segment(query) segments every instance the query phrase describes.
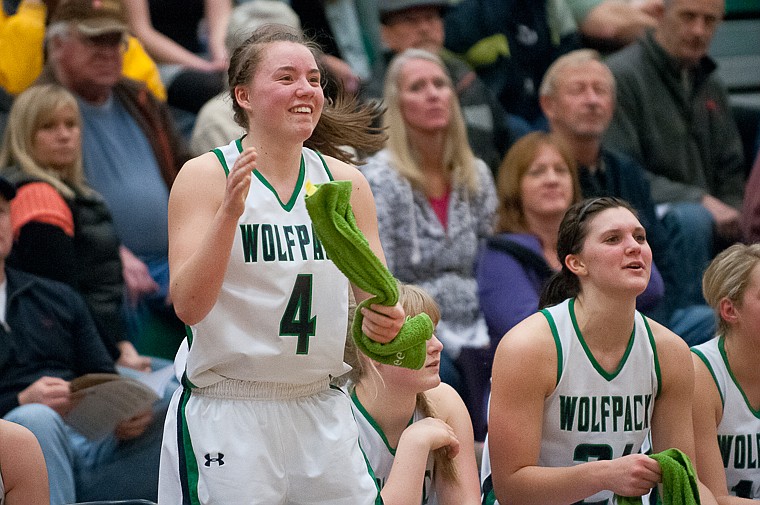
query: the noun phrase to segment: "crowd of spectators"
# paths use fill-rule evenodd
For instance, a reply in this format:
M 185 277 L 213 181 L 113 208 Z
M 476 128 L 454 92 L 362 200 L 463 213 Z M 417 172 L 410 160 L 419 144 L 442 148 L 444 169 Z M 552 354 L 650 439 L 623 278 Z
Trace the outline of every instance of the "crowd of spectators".
M 492 362 L 501 336 L 537 309 L 542 288 L 563 263 L 557 256 L 557 232 L 566 209 L 583 198 L 609 196 L 627 200 L 637 213 L 654 255 L 650 283 L 636 307 L 695 346 L 711 339 L 719 329 L 702 293 L 701 276 L 715 255 L 736 242 L 753 243 L 760 239 L 760 157 L 747 161 L 728 94 L 707 51 L 726 10 L 724 0 L 191 0 L 5 0 L 0 17 L 0 173 L 12 183 L 0 178 L 0 270 L 8 280 L 0 320 L 13 341 L 0 347 L 0 416 L 28 426 L 41 442 L 54 505 L 80 499 L 154 498 L 155 478 L 145 477 L 143 489 L 127 485 L 140 459 L 140 476 L 156 470 L 163 402 L 95 447 L 65 425 L 68 381 L 86 372 L 115 372 L 118 366 L 147 371 L 162 358 L 174 358 L 185 328 L 174 312 L 169 288 L 167 207 L 173 181 L 191 154 L 197 156 L 245 134 L 234 120 L 226 75 L 230 54 L 261 24 L 278 23 L 301 29 L 325 50 L 319 60 L 327 98 L 383 103 L 382 125 L 389 136 L 384 150 L 355 154 L 375 196 L 380 235 L 390 271 L 400 280 L 424 287 L 440 308 L 441 378 L 457 390 L 470 412 L 476 442 L 485 438 Z M 42 320 L 23 304 L 56 308 L 57 317 Z M 53 325 L 44 340 L 34 334 L 40 324 Z M 59 438 L 48 436 L 54 425 Z

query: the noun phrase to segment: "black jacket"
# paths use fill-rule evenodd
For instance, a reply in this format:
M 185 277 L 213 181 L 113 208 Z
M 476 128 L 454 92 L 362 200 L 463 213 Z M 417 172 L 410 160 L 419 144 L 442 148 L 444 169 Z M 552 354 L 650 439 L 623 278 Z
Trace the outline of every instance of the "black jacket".
M 0 417 L 19 405 L 17 394 L 43 376 L 50 376 L 70 380 L 86 373 L 104 372 L 115 373 L 114 361 L 107 352 L 84 302 L 78 294 L 65 284 L 25 273 L 6 267 L 7 288 L 6 323 L 0 325 Z
M 75 197 L 64 199 L 72 213 L 74 224 L 74 234 L 71 238 L 60 227 L 42 222 L 32 221 L 22 226 L 7 263 L 11 267 L 40 276 L 67 283 L 84 298 L 108 351 L 114 359 L 118 359 L 120 353 L 116 343 L 126 338 L 126 324 L 124 314 L 124 285 L 119 248 L 120 243 L 114 227 L 112 217 L 101 196 L 94 192 L 86 194 L 75 191 Z M 3 174 L 18 187 L 36 181 L 14 167 L 3 170 Z

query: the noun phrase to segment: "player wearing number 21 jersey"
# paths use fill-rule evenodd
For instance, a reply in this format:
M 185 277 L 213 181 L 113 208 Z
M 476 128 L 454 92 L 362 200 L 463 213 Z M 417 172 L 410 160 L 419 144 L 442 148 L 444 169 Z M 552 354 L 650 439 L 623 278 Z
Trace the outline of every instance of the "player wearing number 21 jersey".
M 615 458 L 640 452 L 649 436 L 653 408 L 660 382 L 658 362 L 653 336 L 646 319 L 636 311 L 633 329 L 626 352 L 617 369 L 610 373 L 603 369 L 590 352 L 578 327 L 574 310 L 575 299 L 569 299 L 557 305 L 541 311 L 548 321 L 556 345 L 558 362 L 556 387 L 544 403 L 543 427 L 538 465 L 545 467 L 566 467 L 589 461 Z M 486 440 L 481 471 L 485 505 L 496 503 L 493 493 L 488 445 Z M 588 504 L 612 504 L 612 491 L 602 491 L 581 502 Z

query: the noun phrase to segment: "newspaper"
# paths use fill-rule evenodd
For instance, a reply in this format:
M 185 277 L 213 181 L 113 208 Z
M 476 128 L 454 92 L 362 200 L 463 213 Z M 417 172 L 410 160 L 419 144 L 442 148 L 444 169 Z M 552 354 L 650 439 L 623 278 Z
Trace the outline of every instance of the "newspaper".
M 112 433 L 118 424 L 151 407 L 162 395 L 167 384 L 174 375 L 173 366 L 168 366 L 151 373 L 136 374 L 134 378 L 118 374 L 102 373 L 86 374 L 71 381 L 70 385 L 71 397 L 75 407 L 65 416 L 65 421 L 89 439 L 97 439 Z

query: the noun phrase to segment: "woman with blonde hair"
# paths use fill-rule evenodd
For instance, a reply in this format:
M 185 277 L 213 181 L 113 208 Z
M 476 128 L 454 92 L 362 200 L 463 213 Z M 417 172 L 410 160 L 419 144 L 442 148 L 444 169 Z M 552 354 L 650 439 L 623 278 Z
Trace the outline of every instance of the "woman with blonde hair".
M 718 336 L 692 348 L 696 380 L 693 412 L 697 457 L 697 469 L 701 478 L 721 504 L 749 504 L 760 499 L 760 473 L 757 466 L 760 429 L 760 341 L 760 244 L 736 244 L 721 252 L 711 263 L 703 275 L 703 293 L 707 302 L 714 310 L 718 320 Z
M 351 380 L 348 386 L 359 429 L 360 442 L 375 477 L 381 488 L 381 496 L 385 505 L 402 504 L 476 505 L 480 503 L 480 490 L 474 449 L 472 426 L 465 405 L 455 390 L 440 380 L 439 369 L 442 345 L 435 335 L 427 342 L 427 358 L 421 370 L 411 370 L 378 363 L 353 349 Z M 426 312 L 436 324 L 440 317 L 437 305 L 430 295 L 416 285 L 400 284 L 399 299 L 407 315 L 412 316 Z
M 441 320 L 438 326 L 438 335 L 444 345 L 441 370 L 442 379 L 456 388 L 465 401 L 472 416 L 476 440 L 482 440 L 485 434 L 485 403 L 490 368 L 488 331 L 478 304 L 474 265 L 479 240 L 490 235 L 496 199 L 491 173 L 485 163 L 474 157 L 467 141 L 465 127 L 457 98 L 446 70 L 439 57 L 421 49 L 409 49 L 394 57 L 387 71 L 384 92 L 385 115 L 384 122 L 388 135 L 387 147 L 371 157 L 361 169 L 369 182 L 376 199 L 380 235 L 389 268 L 400 281 L 417 284 L 429 292 L 441 308 Z
M 0 167 L 4 175 L 18 187 L 17 196 L 10 202 L 14 244 L 9 266 L 69 284 L 83 296 L 111 355 L 122 365 L 144 371 L 150 371 L 150 359 L 139 355 L 134 346 L 126 337 L 127 333 L 124 315 L 124 282 L 119 252 L 120 242 L 116 234 L 111 216 L 102 197 L 86 184 L 82 168 L 81 123 L 77 101 L 65 88 L 52 84 L 31 86 L 16 98 L 10 112 L 0 155 Z

